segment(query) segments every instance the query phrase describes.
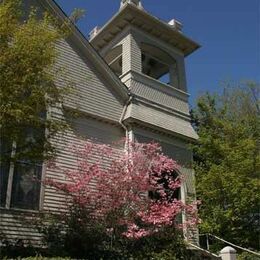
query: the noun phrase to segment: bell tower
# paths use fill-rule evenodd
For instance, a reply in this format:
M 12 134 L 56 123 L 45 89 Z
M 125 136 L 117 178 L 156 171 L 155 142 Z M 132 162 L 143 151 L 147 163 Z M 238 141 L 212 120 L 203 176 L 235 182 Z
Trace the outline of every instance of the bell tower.
M 172 134 L 189 141 L 195 140 L 197 136 L 190 123 L 190 118 L 188 101 L 189 95 L 186 81 L 185 62 L 185 58 L 201 46 L 192 40 L 185 35 L 182 30 L 183 26 L 180 22 L 174 19 L 168 22 L 163 21 L 152 15 L 145 10 L 142 5 L 141 0 L 121 0 L 119 11 L 101 28 L 95 28 L 90 35 L 90 42 L 105 60 L 114 72 L 128 88 L 132 95 L 134 100 L 128 108 L 127 117 L 124 122 L 133 121 L 137 116 L 140 121 L 148 121 L 152 127 L 158 128 L 162 131 L 168 131 Z
M 191 167 L 192 157 L 189 144 L 199 138 L 191 125 L 188 100 L 189 96 L 186 80 L 185 63 L 185 58 L 201 46 L 186 36 L 182 31 L 183 27 L 181 23 L 174 19 L 168 22 L 163 21 L 152 15 L 144 9 L 140 0 L 121 0 L 119 11 L 100 29 L 95 28 L 90 35 L 90 42 L 100 54 L 114 72 L 127 87 L 131 95 L 131 100 L 127 103 L 122 116 L 122 122 L 126 127 L 132 138 L 141 142 L 152 140 L 160 142 L 166 154 L 179 162 L 182 167 L 181 173 L 185 176 L 186 182 L 181 191 L 183 201 L 191 200 L 195 197 L 194 174 Z M 196 230 L 194 230 L 195 244 L 197 240 Z
M 165 88 L 165 92 L 170 92 L 180 95 L 187 92 L 184 58 L 200 47 L 199 45 L 184 35 L 182 31 L 182 24 L 173 18 L 170 22 L 165 22 L 153 16 L 144 10 L 142 6 L 141 0 L 121 0 L 119 12 L 115 14 L 109 22 L 99 30 L 95 27 L 90 36 L 90 41 L 125 84 L 134 91 L 130 86 L 129 79 L 138 78 L 138 81 L 143 81 L 144 84 L 148 83 L 157 86 L 158 90 Z

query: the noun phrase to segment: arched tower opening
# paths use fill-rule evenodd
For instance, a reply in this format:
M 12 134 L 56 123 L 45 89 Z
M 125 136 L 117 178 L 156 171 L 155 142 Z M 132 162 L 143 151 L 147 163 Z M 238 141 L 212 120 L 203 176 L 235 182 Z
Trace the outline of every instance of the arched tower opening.
M 177 61 L 172 57 L 165 51 L 157 47 L 150 44 L 145 43 L 141 43 L 142 63 L 142 73 L 159 81 L 166 84 L 171 85 L 172 85 L 178 88 L 178 70 Z

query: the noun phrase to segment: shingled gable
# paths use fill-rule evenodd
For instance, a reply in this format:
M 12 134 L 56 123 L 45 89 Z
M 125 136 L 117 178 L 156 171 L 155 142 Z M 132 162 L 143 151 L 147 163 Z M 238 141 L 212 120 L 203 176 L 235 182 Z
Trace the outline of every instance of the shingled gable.
M 89 62 L 91 62 L 95 69 L 100 72 L 105 79 L 106 79 L 107 85 L 111 86 L 114 90 L 119 96 L 122 104 L 125 104 L 129 97 L 129 92 L 127 88 L 114 73 L 108 65 L 94 48 L 80 31 L 74 23 L 70 23 L 72 31 L 70 38 L 72 41 L 87 58 Z M 68 18 L 67 16 L 60 7 L 54 0 L 39 0 L 40 4 L 53 15 L 57 18 L 63 21 Z

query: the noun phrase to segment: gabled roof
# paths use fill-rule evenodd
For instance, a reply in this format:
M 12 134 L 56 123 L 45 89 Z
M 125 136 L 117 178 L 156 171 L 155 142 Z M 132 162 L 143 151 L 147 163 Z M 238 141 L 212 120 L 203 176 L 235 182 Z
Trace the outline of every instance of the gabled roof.
M 115 89 L 116 93 L 118 93 L 122 99 L 123 104 L 128 100 L 129 96 L 129 92 L 127 88 L 121 81 L 114 73 L 108 65 L 94 48 L 80 31 L 74 23 L 70 23 L 72 33 L 71 33 L 70 37 L 80 50 L 94 66 L 96 70 L 100 72 L 105 79 L 106 79 L 108 84 Z M 39 0 L 40 3 L 54 16 L 64 22 L 68 17 L 54 0 Z
M 178 49 L 187 56 L 199 48 L 200 48 L 200 45 L 183 34 L 182 32 L 175 29 L 169 24 L 161 20 L 145 11 L 132 4 L 127 3 L 104 25 L 90 41 L 97 50 L 100 50 L 128 25 L 134 26 L 158 38 L 172 46 Z

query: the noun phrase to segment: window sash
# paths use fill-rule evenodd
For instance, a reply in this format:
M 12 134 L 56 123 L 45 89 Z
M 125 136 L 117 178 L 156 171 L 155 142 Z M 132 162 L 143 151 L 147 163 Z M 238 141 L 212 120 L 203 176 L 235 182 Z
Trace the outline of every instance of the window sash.
M 38 164 L 33 164 L 25 162 L 20 161 L 15 164 L 14 168 L 12 188 L 10 208 L 14 208 L 34 210 L 39 210 L 40 195 L 41 187 L 40 183 L 41 177 L 42 165 Z
M 1 168 L 2 172 L 0 181 L 7 181 L 7 185 L 3 185 L 1 182 L 0 188 L 6 189 L 0 193 L 3 197 L 0 202 L 1 202 L 0 206 L 9 209 L 40 210 L 41 192 L 42 187 L 41 183 L 43 167 L 43 163 L 31 163 L 27 161 L 23 160 L 19 160 L 15 162 L 8 162 L 8 166 L 5 166 L 6 162 L 1 162 Z M 20 191 L 20 193 L 24 192 L 22 186 L 21 182 L 23 181 L 23 177 L 19 176 L 26 167 L 32 170 L 33 174 L 32 174 L 31 178 L 35 177 L 35 183 L 30 182 L 28 178 L 23 183 L 24 187 L 25 187 L 31 184 L 31 197 L 32 195 L 31 201 L 30 205 L 25 203 L 25 204 L 22 203 L 26 201 L 30 203 L 30 198 L 28 197 L 23 201 L 19 199 L 19 195 L 15 194 L 15 192 Z M 16 152 L 17 146 L 15 142 L 13 142 L 12 147 L 11 158 L 14 158 Z M 8 176 L 7 180 L 4 180 L 6 173 Z M 24 177 L 26 174 L 26 169 L 25 171 Z M 4 167 L 6 167 L 6 172 L 4 168 Z

